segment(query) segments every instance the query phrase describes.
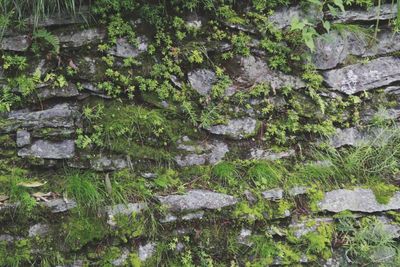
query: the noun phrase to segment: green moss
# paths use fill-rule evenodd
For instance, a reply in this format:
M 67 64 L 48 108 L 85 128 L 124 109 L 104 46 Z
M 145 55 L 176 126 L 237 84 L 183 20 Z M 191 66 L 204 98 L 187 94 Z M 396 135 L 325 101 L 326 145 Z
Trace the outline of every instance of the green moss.
M 62 229 L 65 234 L 66 232 L 65 240 L 66 244 L 71 250 L 76 251 L 80 249 L 84 246 L 88 244 L 89 242 L 101 240 L 108 232 L 105 226 L 103 221 L 97 218 L 93 217 L 71 217 L 67 222 L 63 224 Z
M 388 204 L 395 193 L 398 189 L 396 186 L 388 184 L 382 183 L 378 183 L 374 185 L 371 188 L 374 193 L 376 199 L 378 203 L 383 204 Z

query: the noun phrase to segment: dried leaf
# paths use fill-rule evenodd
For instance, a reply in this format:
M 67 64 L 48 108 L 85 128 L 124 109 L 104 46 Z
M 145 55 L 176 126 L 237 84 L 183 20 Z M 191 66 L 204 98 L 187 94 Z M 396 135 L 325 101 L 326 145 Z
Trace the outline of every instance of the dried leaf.
M 46 184 L 47 182 L 42 183 L 42 182 L 33 181 L 31 182 L 22 182 L 18 183 L 18 185 L 23 187 L 30 188 L 34 188 L 42 186 Z
M 5 201 L 9 199 L 9 197 L 5 195 L 0 195 L 0 202 L 1 202 Z

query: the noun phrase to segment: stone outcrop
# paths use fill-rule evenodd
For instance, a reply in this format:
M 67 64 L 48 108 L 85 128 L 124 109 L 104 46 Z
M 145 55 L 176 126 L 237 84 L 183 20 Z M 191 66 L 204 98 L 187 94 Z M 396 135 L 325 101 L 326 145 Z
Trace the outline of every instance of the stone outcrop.
M 185 152 L 176 156 L 175 160 L 180 167 L 198 165 L 211 164 L 215 164 L 222 160 L 227 152 L 229 151 L 227 144 L 220 141 L 210 141 L 200 142 L 194 143 L 187 138 L 184 137 L 183 139 L 177 147 L 180 151 L 181 150 Z
M 77 32 L 63 32 L 58 35 L 58 37 L 63 48 L 64 47 L 70 47 L 74 48 L 81 47 L 85 45 L 98 43 L 105 38 L 105 31 L 102 29 L 96 28 L 93 28 L 89 29 L 85 29 L 81 31 Z
M 363 91 L 384 87 L 400 80 L 400 59 L 395 57 L 381 57 L 364 64 L 360 63 L 344 67 L 344 68 L 326 71 L 323 73 L 325 82 L 331 89 L 350 95 Z
M 317 206 L 322 210 L 333 212 L 339 212 L 347 210 L 357 212 L 362 212 L 369 213 L 400 209 L 400 192 L 396 192 L 387 205 L 378 203 L 372 190 L 366 189 L 357 188 L 353 190 L 344 189 L 340 189 L 332 191 L 325 193 L 324 199 Z
M 252 118 L 248 117 L 246 118 L 235 119 L 231 119 L 225 124 L 215 125 L 208 128 L 207 129 L 210 133 L 218 135 L 223 135 L 233 139 L 238 140 L 254 136 L 257 132 L 259 126 L 258 121 Z
M 172 211 L 186 211 L 204 209 L 218 209 L 234 205 L 237 203 L 237 199 L 235 197 L 228 195 L 205 190 L 191 190 L 186 193 L 187 194 L 181 195 L 157 196 L 160 203 L 165 206 Z
M 23 157 L 29 157 L 45 159 L 69 159 L 75 156 L 75 140 L 65 140 L 61 142 L 54 142 L 43 140 L 39 140 L 34 142 L 31 146 L 22 148 L 18 152 L 18 156 Z

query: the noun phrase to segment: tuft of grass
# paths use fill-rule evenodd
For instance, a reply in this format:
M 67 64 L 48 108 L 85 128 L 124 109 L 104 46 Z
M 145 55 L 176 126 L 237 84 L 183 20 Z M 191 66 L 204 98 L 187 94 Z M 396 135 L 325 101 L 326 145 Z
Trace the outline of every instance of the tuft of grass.
M 370 131 L 374 137 L 356 147 L 343 148 L 338 150 L 334 149 L 323 150 L 323 151 L 315 149 L 312 153 L 316 162 L 300 166 L 296 172 L 292 174 L 296 181 L 305 181 L 312 184 L 316 180 L 321 182 L 326 185 L 344 186 L 344 184 L 365 185 L 372 185 L 379 181 L 384 182 L 390 182 L 395 175 L 399 172 L 400 154 L 400 128 L 397 126 L 391 126 L 377 130 L 374 129 Z
M 104 202 L 104 197 L 105 193 L 102 185 L 100 185 L 98 177 L 94 174 L 90 172 L 76 172 L 71 174 L 67 177 L 66 192 L 68 197 L 72 198 L 77 202 L 80 207 L 90 210 L 99 208 Z
M 221 162 L 212 167 L 212 175 L 219 180 L 224 184 L 229 186 L 233 186 L 238 184 L 240 175 L 234 163 L 228 162 Z
M 247 174 L 248 176 L 257 187 L 267 188 L 271 188 L 275 187 L 280 186 L 283 180 L 284 176 L 286 172 L 285 168 L 277 163 L 274 163 L 265 161 L 261 161 L 256 163 L 248 169 Z

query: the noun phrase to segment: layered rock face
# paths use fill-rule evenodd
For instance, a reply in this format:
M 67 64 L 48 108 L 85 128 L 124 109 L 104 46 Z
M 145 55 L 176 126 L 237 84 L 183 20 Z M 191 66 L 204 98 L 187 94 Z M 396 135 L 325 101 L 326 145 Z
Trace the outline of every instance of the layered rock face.
M 201 7 L 154 6 L 150 3 L 131 4 L 141 12 L 132 11 L 122 3 L 105 8 L 84 6 L 74 15 L 63 12 L 44 18 L 27 17 L 25 24 L 47 32 L 47 39 L 27 29 L 6 31 L 0 43 L 2 57 L 0 71 L 0 266 L 24 266 L 39 264 L 50 266 L 258 266 L 305 264 L 327 266 L 400 264 L 397 240 L 400 236 L 398 213 L 400 206 L 399 174 L 400 150 L 399 120 L 400 116 L 400 36 L 391 26 L 397 16 L 397 9 L 391 4 L 369 7 L 352 6 L 329 8 L 320 4 L 259 7 L 242 3 L 215 8 Z M 360 256 L 360 239 L 368 243 L 367 255 Z M 313 32 L 313 51 L 307 47 L 307 30 Z M 294 21 L 305 23 L 302 29 L 295 29 Z M 377 24 L 377 32 L 368 31 Z M 122 9 L 111 16 L 117 6 Z M 375 237 L 364 234 L 374 231 Z

